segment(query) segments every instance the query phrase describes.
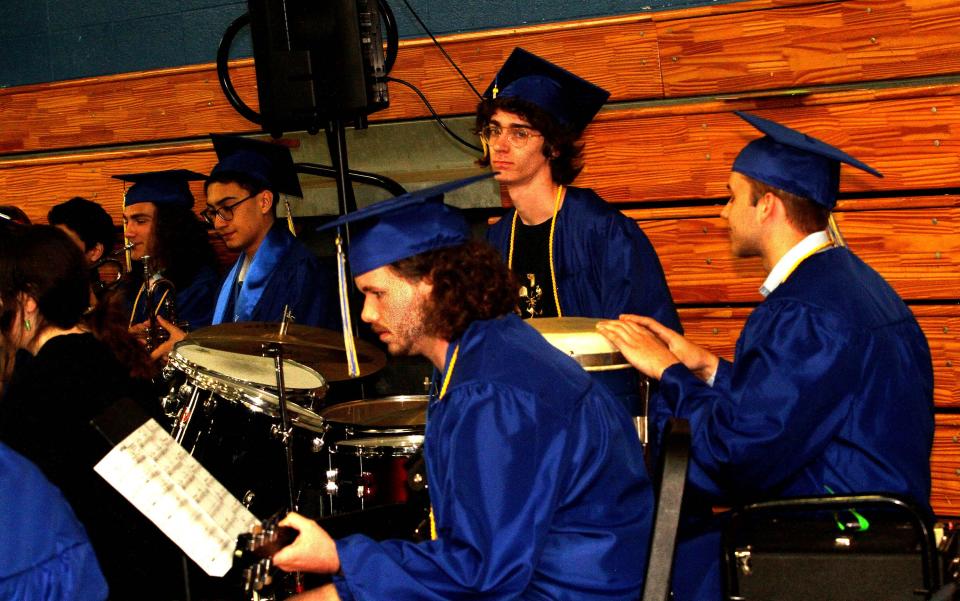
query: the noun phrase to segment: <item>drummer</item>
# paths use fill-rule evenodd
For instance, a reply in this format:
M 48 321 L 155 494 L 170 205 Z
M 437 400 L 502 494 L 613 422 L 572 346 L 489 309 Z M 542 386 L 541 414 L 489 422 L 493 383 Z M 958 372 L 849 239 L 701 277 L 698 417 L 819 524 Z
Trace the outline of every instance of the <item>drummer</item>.
M 749 143 L 735 159 L 728 183 L 730 198 L 722 213 L 729 226 L 732 253 L 739 257 L 759 257 L 769 274 L 759 292 L 765 299 L 749 316 L 737 343 L 735 360 L 725 361 L 646 317 L 628 316 L 598 326 L 639 370 L 662 382 L 663 395 L 675 414 L 690 421 L 692 438 L 688 491 L 684 503 L 686 523 L 681 529 L 673 591 L 677 600 L 710 601 L 721 599 L 720 529 L 709 505 L 743 503 L 773 498 L 876 492 L 905 495 L 929 512 L 930 477 L 929 460 L 933 438 L 933 373 L 928 343 L 910 310 L 882 277 L 846 248 L 836 244 L 826 230 L 837 197 L 841 162 L 880 177 L 880 173 L 836 148 L 777 123 L 746 113 L 737 113 L 766 135 Z
M 378 203 L 334 221 L 336 225 L 351 223 L 350 265 L 365 302 L 361 316 L 395 355 L 423 355 L 436 367 L 441 391 L 429 402 L 424 448 L 436 536 L 430 542 L 374 541 L 359 534 L 333 541 L 316 523 L 291 513 L 283 523 L 301 531 L 294 543 L 273 556 L 281 569 L 334 574 L 333 584 L 308 592 L 306 599 L 333 599 L 494 598 L 533 596 L 555 599 L 635 599 L 641 588 L 650 530 L 653 501 L 639 442 L 625 410 L 572 361 L 515 316 L 516 284 L 495 250 L 482 241 L 470 241 L 468 225 L 458 211 L 442 204 L 442 192 L 472 181 L 463 181 Z
M 651 316 L 676 331 L 683 332 L 657 254 L 644 232 L 630 219 L 589 189 L 570 186 L 583 167 L 581 135 L 609 96 L 609 92 L 521 48 L 516 48 L 490 84 L 477 108 L 476 129 L 487 151 L 479 164 L 491 166 L 514 206 L 488 231 L 488 240 L 499 250 L 521 284 L 520 310 L 524 318 L 572 316 L 616 319 L 623 312 Z M 606 372 L 596 374 L 635 415 L 640 414 L 637 378 L 630 372 Z

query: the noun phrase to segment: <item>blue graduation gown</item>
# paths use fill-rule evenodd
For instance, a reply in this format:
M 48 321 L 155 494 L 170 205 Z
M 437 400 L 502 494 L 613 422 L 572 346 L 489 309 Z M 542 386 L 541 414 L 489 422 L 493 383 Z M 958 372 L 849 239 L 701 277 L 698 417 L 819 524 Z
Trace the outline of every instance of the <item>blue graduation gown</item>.
M 93 549 L 82 526 L 59 490 L 46 479 L 38 468 L 4 444 L 0 443 L 0 521 L 3 543 L 0 547 L 0 599 L 27 599 L 41 601 L 98 600 L 107 598 L 108 589 Z
M 427 542 L 387 541 L 378 543 L 359 534 L 336 541 L 343 574 L 334 580 L 342 600 L 422 599 L 427 600 L 471 599 L 634 600 L 640 592 L 649 541 L 653 500 L 637 436 L 624 409 L 576 365 L 513 314 L 498 319 L 473 323 L 460 340 L 449 345 L 447 364 L 456 345 L 460 345 L 446 396 L 429 404 L 424 449 L 430 493 L 439 539 Z
M 279 322 L 282 318 L 284 306 L 288 304 L 297 324 L 336 329 L 340 325 L 336 283 L 333 272 L 323 268 L 317 256 L 292 235 L 283 223 L 277 222 L 271 229 L 255 254 L 247 273 L 241 290 L 234 301 L 235 285 L 244 257 L 240 256 L 226 277 L 220 289 L 213 317 L 213 324 L 250 321 Z
M 659 259 L 650 241 L 636 223 L 589 189 L 568 187 L 555 227 L 554 256 L 558 293 L 562 315 L 614 319 L 625 313 L 649 316 L 680 333 L 682 329 Z M 594 372 L 594 378 L 604 383 L 627 407 L 631 414 L 639 414 L 638 381 L 636 373 L 631 371 Z M 511 225 L 516 209 L 510 209 L 502 219 L 488 230 L 487 239 L 506 259 L 509 252 Z
M 733 364 L 722 360 L 712 389 L 678 363 L 664 371 L 660 390 L 676 415 L 690 420 L 693 439 L 688 488 L 692 502 L 733 504 L 771 498 L 866 492 L 902 493 L 927 509 L 931 485 L 929 463 L 934 428 L 932 363 L 928 344 L 913 315 L 891 287 L 879 275 L 846 248 L 836 248 L 809 257 L 749 316 L 737 344 Z M 673 580 L 678 600 L 710 601 L 721 598 L 719 568 L 720 546 L 717 523 L 701 516 L 689 516 L 688 529 L 681 534 Z
M 211 324 L 215 302 L 219 289 L 220 276 L 212 266 L 204 266 L 197 273 L 188 286 L 180 288 L 176 292 L 175 300 L 176 318 L 179 323 L 184 324 L 186 330 L 191 331 Z M 143 293 L 131 309 L 133 313 L 132 323 L 136 324 L 146 321 L 149 317 L 145 300 Z M 166 312 L 161 307 L 161 315 L 168 317 Z M 157 298 L 154 303 L 159 303 L 161 299 Z

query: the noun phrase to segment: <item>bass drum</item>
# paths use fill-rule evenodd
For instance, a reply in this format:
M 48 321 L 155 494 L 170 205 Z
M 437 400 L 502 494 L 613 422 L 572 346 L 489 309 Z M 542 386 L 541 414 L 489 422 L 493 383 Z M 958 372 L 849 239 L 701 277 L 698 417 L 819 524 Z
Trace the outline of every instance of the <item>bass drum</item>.
M 423 481 L 421 450 L 424 437 L 428 397 L 424 395 L 410 395 L 348 402 L 326 408 L 319 413 L 325 423 L 326 433 L 327 464 L 321 490 L 324 515 L 333 515 L 368 509 L 374 507 L 419 500 L 420 496 L 410 489 L 410 481 L 416 479 Z
M 173 420 L 172 435 L 236 496 L 261 515 L 269 515 L 285 505 L 287 486 L 284 448 L 279 438 L 280 415 L 273 359 L 207 348 L 193 341 L 186 340 L 177 344 L 169 356 L 163 375 L 171 382 L 169 392 L 163 400 L 164 409 Z M 292 440 L 296 491 L 300 488 L 299 473 L 311 474 L 324 464 L 318 462 L 325 429 L 322 418 L 308 408 L 321 399 L 326 391 L 326 382 L 318 372 L 294 361 L 284 361 L 284 378 L 288 415 L 293 428 Z

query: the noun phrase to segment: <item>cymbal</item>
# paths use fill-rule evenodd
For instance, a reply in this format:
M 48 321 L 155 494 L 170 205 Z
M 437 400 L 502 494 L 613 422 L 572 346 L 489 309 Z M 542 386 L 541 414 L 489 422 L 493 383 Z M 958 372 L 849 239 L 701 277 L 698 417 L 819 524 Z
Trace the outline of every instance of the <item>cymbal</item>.
M 260 322 L 239 322 L 208 326 L 189 333 L 186 339 L 208 348 L 262 357 L 267 344 L 279 344 L 283 351 L 284 359 L 296 361 L 316 370 L 329 382 L 341 381 L 349 379 L 343 335 L 339 332 L 297 324 L 288 325 L 286 334 L 280 335 L 280 323 Z M 355 340 L 361 377 L 371 374 L 385 367 L 386 358 L 383 352 L 368 342 Z

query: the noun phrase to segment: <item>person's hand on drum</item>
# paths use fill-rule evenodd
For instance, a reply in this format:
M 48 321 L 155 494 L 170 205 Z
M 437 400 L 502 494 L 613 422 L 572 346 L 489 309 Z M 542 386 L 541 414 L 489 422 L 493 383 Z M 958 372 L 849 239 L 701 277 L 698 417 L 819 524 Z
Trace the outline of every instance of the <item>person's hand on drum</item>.
M 158 324 L 169 334 L 169 338 L 151 352 L 151 360 L 156 361 L 165 359 L 173 349 L 174 345 L 186 338 L 186 332 L 158 314 L 157 319 Z
M 632 365 L 649 377 L 660 379 L 664 370 L 675 363 L 681 362 L 702 380 L 706 381 L 716 373 L 719 360 L 717 356 L 691 342 L 671 329 L 648 317 L 635 315 L 621 315 L 618 321 L 601 321 L 597 327 L 598 331 L 616 345 Z
M 288 572 L 299 571 L 326 574 L 337 573 L 340 569 L 340 564 L 334 540 L 314 521 L 291 511 L 278 525 L 292 527 L 299 532 L 294 542 L 277 552 L 273 557 L 273 562 L 276 567 Z

